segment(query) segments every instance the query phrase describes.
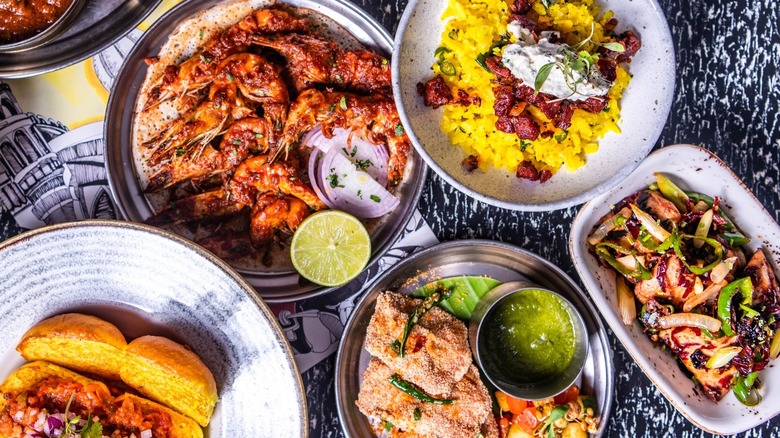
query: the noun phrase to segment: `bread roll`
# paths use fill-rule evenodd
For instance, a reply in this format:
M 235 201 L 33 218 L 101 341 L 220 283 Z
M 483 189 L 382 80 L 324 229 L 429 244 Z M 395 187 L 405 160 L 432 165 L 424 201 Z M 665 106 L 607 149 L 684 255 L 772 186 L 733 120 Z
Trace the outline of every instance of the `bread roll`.
M 118 380 L 123 353 L 127 343 L 122 333 L 112 324 L 93 316 L 75 313 L 68 313 L 55 316 L 40 322 L 28 330 L 16 348 L 27 361 L 43 360 L 83 372 Z
M 212 374 L 195 353 L 181 345 L 166 338 L 155 336 L 142 336 L 129 343 L 126 349 L 125 359 L 120 370 L 120 376 L 123 381 L 143 394 L 193 419 L 203 426 L 207 426 L 218 398 L 216 384 Z

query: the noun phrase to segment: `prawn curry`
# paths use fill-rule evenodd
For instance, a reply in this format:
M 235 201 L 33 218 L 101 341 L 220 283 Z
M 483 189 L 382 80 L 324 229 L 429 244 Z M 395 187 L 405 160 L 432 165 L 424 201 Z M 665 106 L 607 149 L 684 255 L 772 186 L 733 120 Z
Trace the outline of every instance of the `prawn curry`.
M 291 270 L 288 253 L 282 249 L 300 223 L 313 212 L 337 207 L 365 220 L 370 229 L 386 212 L 376 210 L 374 193 L 359 198 L 352 211 L 322 193 L 333 188 L 346 189 L 337 181 L 343 174 L 323 175 L 331 184 L 320 181 L 321 191 L 314 176 L 334 169 L 318 169 L 319 156 L 333 149 L 353 160 L 344 172 L 365 170 L 367 164 L 380 170 L 375 189 L 391 198 L 404 177 L 411 143 L 405 134 L 392 97 L 389 60 L 354 42 L 350 44 L 330 39 L 323 17 L 307 10 L 263 4 L 257 0 L 246 0 L 208 9 L 179 27 L 157 57 L 148 59 L 149 70 L 137 102 L 133 151 L 140 182 L 157 213 L 146 222 L 169 229 L 192 239 L 238 267 L 262 270 Z M 369 158 L 355 159 L 358 142 L 369 154 Z M 308 144 L 309 132 L 318 132 L 319 141 Z M 336 145 L 335 137 L 347 139 Z

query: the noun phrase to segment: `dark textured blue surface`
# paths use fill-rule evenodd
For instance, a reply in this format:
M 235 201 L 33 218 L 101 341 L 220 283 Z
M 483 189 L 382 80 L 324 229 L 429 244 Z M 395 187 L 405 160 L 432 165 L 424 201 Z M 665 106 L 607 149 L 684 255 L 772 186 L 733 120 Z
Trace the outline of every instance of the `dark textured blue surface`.
M 778 193 L 780 158 L 780 116 L 777 111 L 780 98 L 780 78 L 777 67 L 780 63 L 780 9 L 774 1 L 695 2 L 660 0 L 669 22 L 677 55 L 677 87 L 671 115 L 656 148 L 675 143 L 694 143 L 710 149 L 726 162 L 765 206 L 775 220 L 780 220 L 780 197 Z M 456 191 L 439 177 L 430 175 L 418 207 L 440 240 L 483 238 L 510 242 L 541 255 L 559 266 L 580 283 L 568 252 L 568 237 L 576 208 L 545 213 L 527 213 L 504 210 L 478 202 Z M 659 392 L 610 333 L 616 370 L 616 390 L 614 408 L 609 418 L 606 437 L 703 437 L 712 435 L 702 431 L 683 417 Z M 336 414 L 333 380 L 334 359 L 330 358 L 304 374 L 309 400 L 312 437 L 342 437 Z M 358 0 L 359 4 L 393 33 L 406 4 L 404 0 Z M 780 417 L 742 435 L 748 437 L 768 437 L 780 435 Z

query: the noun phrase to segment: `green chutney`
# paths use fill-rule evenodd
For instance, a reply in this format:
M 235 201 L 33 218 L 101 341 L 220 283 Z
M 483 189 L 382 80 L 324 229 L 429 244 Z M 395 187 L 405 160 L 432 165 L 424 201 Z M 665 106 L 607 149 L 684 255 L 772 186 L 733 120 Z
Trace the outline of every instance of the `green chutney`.
M 543 290 L 529 289 L 519 291 L 505 297 L 498 302 L 487 316 L 480 334 L 480 340 L 485 347 L 483 365 L 489 368 L 503 380 L 519 385 L 541 383 L 564 373 L 572 360 L 575 352 L 575 334 L 573 322 L 564 302 L 558 296 Z

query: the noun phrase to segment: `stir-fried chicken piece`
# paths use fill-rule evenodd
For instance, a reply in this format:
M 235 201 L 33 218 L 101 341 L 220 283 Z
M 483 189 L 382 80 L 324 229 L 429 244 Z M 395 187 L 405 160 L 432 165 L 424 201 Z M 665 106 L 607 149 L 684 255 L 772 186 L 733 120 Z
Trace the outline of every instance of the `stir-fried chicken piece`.
M 774 304 L 780 302 L 780 290 L 774 272 L 763 251 L 759 248 L 753 255 L 745 268 L 745 273 L 749 275 L 753 284 L 754 289 L 753 300 L 754 304 L 763 303 L 767 303 Z
M 661 220 L 668 220 L 674 223 L 678 223 L 681 219 L 681 213 L 673 203 L 665 198 L 659 192 L 653 191 L 648 192 L 648 197 L 646 201 L 646 206 L 652 216 Z
M 683 264 L 677 256 L 672 254 L 667 254 L 659 259 L 652 271 L 652 279 L 641 281 L 635 285 L 634 293 L 640 302 L 645 303 L 651 299 L 655 299 L 661 302 L 667 302 L 671 303 L 678 308 L 682 307 L 692 291 L 696 280 L 695 275 L 686 269 Z
M 446 405 L 440 405 L 422 401 L 393 386 L 389 380 L 395 373 L 392 369 L 385 365 L 378 358 L 373 358 L 365 372 L 356 404 L 362 413 L 389 421 L 399 430 L 395 436 L 437 438 L 475 438 L 484 422 L 491 420 L 491 401 L 488 391 L 480 379 L 478 369 L 471 364 L 464 377 L 453 386 L 452 390 L 443 395 L 448 399 L 454 399 L 453 403 Z M 415 420 L 415 410 L 419 413 L 419 419 Z
M 377 357 L 393 369 L 398 371 L 401 377 L 417 385 L 427 393 L 432 395 L 447 394 L 453 385 L 462 378 L 471 365 L 471 354 L 467 339 L 467 329 L 463 323 L 442 309 L 435 307 L 426 312 L 413 327 L 407 341 L 404 358 L 400 356 L 393 344 L 401 341 L 407 319 L 421 301 L 398 293 L 384 292 L 377 297 L 376 309 L 366 332 L 365 348 L 368 352 Z
M 719 368 L 712 369 L 706 367 L 707 360 L 720 348 L 736 345 L 739 337 L 724 337 L 712 339 L 705 334 L 699 329 L 694 327 L 680 327 L 658 331 L 658 335 L 661 341 L 669 347 L 678 357 L 693 376 L 701 385 L 707 397 L 716 402 L 723 398 L 731 389 L 732 380 L 736 377 L 737 371 L 732 364 Z

